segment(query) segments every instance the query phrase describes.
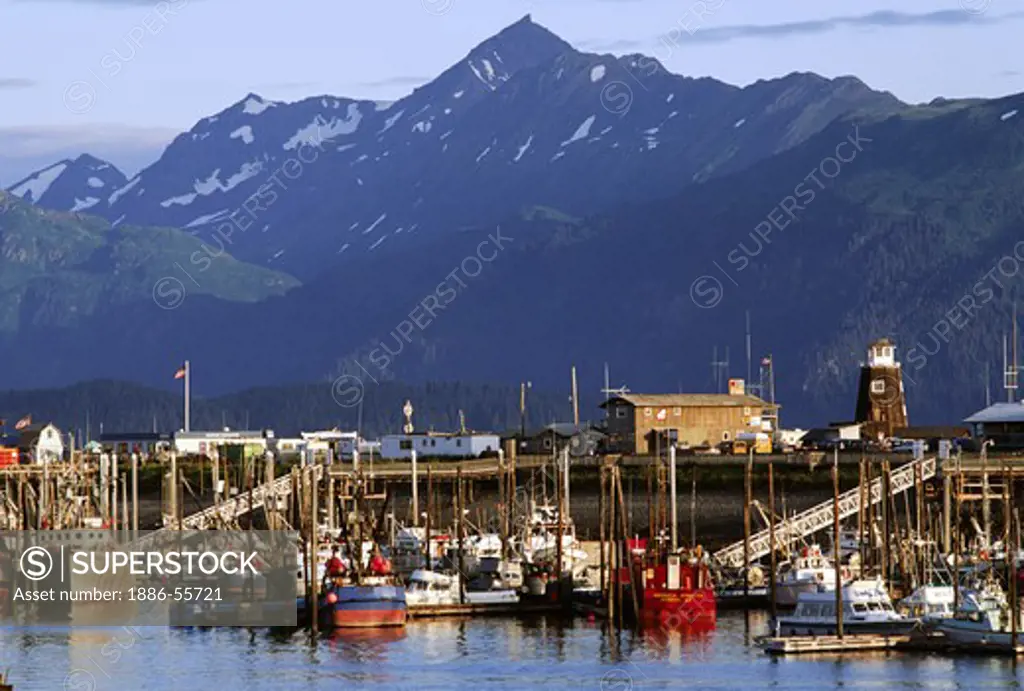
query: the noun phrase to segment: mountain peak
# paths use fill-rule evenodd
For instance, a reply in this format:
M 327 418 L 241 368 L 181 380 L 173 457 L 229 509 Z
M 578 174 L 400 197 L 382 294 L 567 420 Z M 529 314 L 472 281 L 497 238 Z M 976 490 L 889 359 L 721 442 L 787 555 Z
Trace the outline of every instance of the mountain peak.
M 471 58 L 484 53 L 489 57 L 494 50 L 511 50 L 517 53 L 531 51 L 539 53 L 532 62 L 539 62 L 563 52 L 574 50 L 571 45 L 543 26 L 533 21 L 531 14 L 527 14 L 505 28 L 473 49 L 470 54 Z

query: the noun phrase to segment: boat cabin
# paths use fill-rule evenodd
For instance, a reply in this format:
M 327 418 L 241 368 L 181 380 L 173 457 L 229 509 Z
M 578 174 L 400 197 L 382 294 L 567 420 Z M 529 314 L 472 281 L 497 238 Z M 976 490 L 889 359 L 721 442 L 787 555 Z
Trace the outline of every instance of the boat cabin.
M 843 587 L 842 598 L 844 620 L 849 622 L 893 619 L 899 617 L 881 582 L 875 581 L 856 581 Z M 822 592 L 802 593 L 799 597 L 796 609 L 790 619 L 835 621 L 836 615 L 836 592 Z

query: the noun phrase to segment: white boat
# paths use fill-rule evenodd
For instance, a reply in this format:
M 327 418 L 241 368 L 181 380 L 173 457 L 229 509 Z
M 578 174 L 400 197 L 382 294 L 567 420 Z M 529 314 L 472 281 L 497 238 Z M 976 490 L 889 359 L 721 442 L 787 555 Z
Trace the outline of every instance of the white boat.
M 468 590 L 464 591 L 464 599 L 460 597 L 460 584 L 457 576 L 419 569 L 412 573 L 406 589 L 406 603 L 410 612 L 439 607 L 452 607 L 464 604 L 472 605 L 477 607 L 484 606 L 507 607 L 519 603 L 519 593 L 512 588 L 504 588 L 481 591 Z
M 813 545 L 803 549 L 795 560 L 782 564 L 776 582 L 776 605 L 783 607 L 795 607 L 802 593 L 815 593 L 822 589 L 834 592 L 836 585 L 836 576 L 834 564 L 823 555 L 819 546 Z
M 546 504 L 534 506 L 522 542 L 521 551 L 526 562 L 533 564 L 553 564 L 557 559 L 559 540 L 558 513 L 555 507 Z M 562 573 L 572 572 L 576 576 L 581 575 L 588 561 L 589 557 L 577 541 L 574 522 L 567 516 L 561 527 L 561 541 Z
M 996 588 L 987 588 L 980 591 L 966 591 L 959 608 L 953 617 L 940 620 L 933 629 L 942 634 L 947 641 L 955 645 L 966 645 L 997 650 L 1009 651 L 1013 649 L 1012 634 L 1011 609 L 1008 605 L 1004 594 Z M 1024 622 L 1018 609 L 1018 634 L 1017 645 L 1021 644 Z
M 920 619 L 926 623 L 932 622 L 954 616 L 954 606 L 955 594 L 952 586 L 936 585 L 926 585 L 918 588 L 909 596 L 899 601 L 897 610 L 910 617 Z
M 859 580 L 842 586 L 843 632 L 850 634 L 906 634 L 918 625 L 918 620 L 897 612 L 881 580 Z M 835 635 L 837 627 L 836 616 L 836 591 L 823 591 L 801 593 L 794 613 L 779 618 L 776 624 L 776 635 L 781 636 L 800 636 Z

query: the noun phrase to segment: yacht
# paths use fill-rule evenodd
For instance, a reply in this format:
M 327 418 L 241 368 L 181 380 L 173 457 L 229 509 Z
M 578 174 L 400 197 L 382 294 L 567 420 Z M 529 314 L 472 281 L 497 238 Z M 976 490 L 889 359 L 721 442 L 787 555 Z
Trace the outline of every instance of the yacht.
M 776 582 L 776 605 L 783 607 L 796 607 L 800 595 L 804 593 L 816 593 L 821 590 L 835 591 L 836 583 L 835 568 L 831 560 L 824 556 L 819 546 L 804 547 L 797 559 L 782 564 Z
M 844 634 L 907 634 L 918 624 L 918 620 L 907 616 L 896 611 L 882 581 L 878 579 L 854 581 L 842 587 L 843 625 Z M 836 617 L 836 591 L 817 591 L 800 593 L 794 614 L 780 617 L 775 627 L 778 636 L 798 636 L 835 635 L 837 626 Z

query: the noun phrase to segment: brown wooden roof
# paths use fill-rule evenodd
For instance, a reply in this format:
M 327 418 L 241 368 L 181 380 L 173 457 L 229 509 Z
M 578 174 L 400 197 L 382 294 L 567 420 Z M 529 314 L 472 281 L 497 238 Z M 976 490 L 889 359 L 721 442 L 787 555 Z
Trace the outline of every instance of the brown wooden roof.
M 619 400 L 624 401 L 636 407 L 725 407 L 744 406 L 766 408 L 773 408 L 772 404 L 752 395 L 706 394 L 647 394 L 628 393 L 613 396 L 606 403 L 600 404 L 602 408 L 609 404 Z M 775 408 L 781 407 L 775 404 Z

